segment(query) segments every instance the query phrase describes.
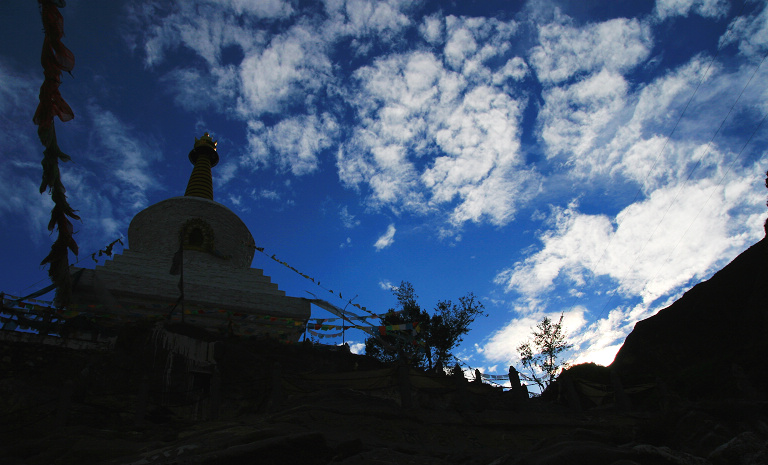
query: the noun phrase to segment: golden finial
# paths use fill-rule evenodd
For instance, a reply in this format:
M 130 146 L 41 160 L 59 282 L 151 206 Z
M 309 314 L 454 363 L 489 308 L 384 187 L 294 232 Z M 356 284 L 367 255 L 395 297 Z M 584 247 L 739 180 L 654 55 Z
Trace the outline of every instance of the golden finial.
M 194 147 L 196 148 L 202 146 L 206 146 L 216 150 L 217 142 L 212 139 L 208 132 L 205 132 L 203 136 L 199 139 L 195 138 L 195 142 Z

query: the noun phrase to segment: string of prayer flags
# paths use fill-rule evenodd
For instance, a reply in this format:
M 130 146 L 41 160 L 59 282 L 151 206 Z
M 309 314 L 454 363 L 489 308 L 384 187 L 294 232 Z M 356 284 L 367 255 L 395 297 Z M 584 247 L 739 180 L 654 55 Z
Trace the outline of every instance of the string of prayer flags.
M 97 258 L 96 260 L 97 252 L 99 257 L 105 255 L 111 257 L 112 255 L 112 250 L 114 246 L 118 243 L 122 246 L 124 246 L 123 241 L 119 238 L 113 241 L 105 247 L 105 249 L 100 250 L 91 254 L 91 258 L 92 258 L 94 262 L 98 263 Z
M 61 310 L 50 306 L 51 302 L 32 299 L 23 302 L 20 298 L 6 294 L 3 297 L 3 305 L 8 308 L 27 313 L 49 313 L 65 319 L 81 315 L 105 319 L 146 318 L 163 317 L 163 315 L 151 315 L 129 311 L 134 310 L 161 310 L 163 314 L 172 303 L 117 306 L 120 310 L 131 312 L 118 314 L 97 311 L 111 308 L 104 304 L 71 304 Z M 296 326 L 305 326 L 305 320 L 291 318 L 234 311 L 221 308 L 189 307 L 184 309 L 184 315 L 201 315 L 224 314 L 230 319 L 237 319 L 257 322 L 262 321 L 268 321 L 273 325 Z
M 376 314 L 359 316 L 355 315 L 349 315 L 344 319 L 351 320 L 366 321 L 369 319 L 380 319 L 385 317 L 389 315 L 399 314 L 403 312 L 403 310 L 399 310 L 399 311 L 383 313 L 384 314 Z M 308 321 L 313 321 L 317 324 L 322 324 L 326 322 L 333 322 L 343 320 L 343 318 L 312 318 Z
M 500 375 L 482 374 L 482 378 L 485 379 L 493 381 L 505 381 L 509 380 L 509 376 L 507 375 Z
M 310 334 L 319 338 L 334 338 L 339 337 L 343 335 L 343 332 L 329 334 L 321 333 L 318 332 L 313 330 L 308 330 Z
M 258 251 L 278 263 L 288 268 L 306 279 L 311 281 L 318 286 L 343 300 L 343 296 L 341 292 L 336 292 L 321 285 L 321 282 L 306 274 L 301 272 L 292 266 L 276 257 L 275 253 L 269 256 L 263 247 L 252 246 Z M 350 299 L 349 304 L 369 314 L 374 315 L 373 313 L 369 311 L 366 307 L 356 303 L 352 303 Z

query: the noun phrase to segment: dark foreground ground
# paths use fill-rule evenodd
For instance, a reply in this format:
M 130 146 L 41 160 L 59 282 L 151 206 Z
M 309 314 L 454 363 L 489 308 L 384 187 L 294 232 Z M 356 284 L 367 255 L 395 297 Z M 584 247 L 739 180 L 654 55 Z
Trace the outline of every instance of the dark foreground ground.
M 412 383 L 410 406 L 403 406 L 399 385 L 380 383 L 374 387 L 357 382 L 317 384 L 320 377 L 343 377 L 350 373 L 379 373 L 387 368 L 361 356 L 310 345 L 289 346 L 226 340 L 218 346 L 219 399 L 214 407 L 210 382 L 197 389 L 201 375 L 191 373 L 193 393 L 171 389 L 169 358 L 151 347 L 144 336 L 133 334 L 133 343 L 124 343 L 111 351 L 70 350 L 37 344 L 4 342 L 0 344 L 2 369 L 0 391 L 0 464 L 331 464 L 616 464 L 768 464 L 768 403 L 758 400 L 715 398 L 689 400 L 655 388 L 633 396 L 619 408 L 615 394 L 580 398 L 575 404 L 556 392 L 545 398 L 519 402 L 498 388 L 454 381 L 429 385 Z

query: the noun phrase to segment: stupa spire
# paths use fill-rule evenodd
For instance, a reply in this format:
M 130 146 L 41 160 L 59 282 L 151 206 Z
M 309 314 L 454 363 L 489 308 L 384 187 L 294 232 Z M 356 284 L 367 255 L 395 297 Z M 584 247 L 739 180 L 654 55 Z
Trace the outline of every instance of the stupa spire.
M 219 158 L 216 147 L 217 142 L 212 139 L 207 131 L 200 139 L 195 138 L 194 148 L 189 152 L 189 160 L 194 166 L 185 192 L 185 196 L 195 196 L 213 200 L 213 193 L 211 168 L 218 164 Z

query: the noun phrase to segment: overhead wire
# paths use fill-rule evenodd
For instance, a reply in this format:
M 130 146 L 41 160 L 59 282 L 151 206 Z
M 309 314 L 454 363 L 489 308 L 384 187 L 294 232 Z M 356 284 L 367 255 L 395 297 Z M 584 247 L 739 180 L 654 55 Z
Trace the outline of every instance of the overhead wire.
M 731 169 L 740 158 L 745 149 L 768 117 L 768 111 L 766 113 L 753 131 L 749 138 L 742 147 L 740 151 L 728 166 L 725 172 L 718 183 L 711 191 L 709 195 L 691 222 L 682 234 L 677 242 L 665 259 L 662 265 L 653 277 L 652 277 L 645 283 L 644 288 L 660 274 L 665 264 L 670 258 L 697 219 L 703 211 L 707 204 L 729 173 Z M 764 157 L 764 153 L 754 162 L 757 163 Z
M 733 29 L 736 21 L 731 21 L 729 26 L 714 54 L 701 76 L 693 92 L 687 101 L 676 121 L 669 133 L 666 137 L 664 143 L 630 204 L 634 204 L 643 192 L 643 186 L 645 185 L 661 159 L 664 152 L 670 140 L 686 113 L 689 107 L 704 81 L 708 78 L 710 69 L 717 58 Z M 603 251 L 593 267 L 593 269 L 597 269 L 599 265 L 603 261 L 607 254 L 617 235 L 612 233 Z M 736 104 L 756 73 L 760 66 L 759 64 L 755 71 L 736 100 L 708 145 L 709 147 Z M 652 238 L 662 221 L 660 221 L 643 246 L 630 267 L 630 271 Z M 610 294 L 609 300 L 608 300 L 595 320 L 599 321 L 616 292 Z M 576 307 L 581 296 L 574 294 L 572 299 L 572 303 L 568 306 L 569 311 Z M 734 17 L 739 17 L 744 12 L 747 2 L 744 1 L 740 10 Z M 688 181 L 701 161 L 701 157 L 697 164 L 687 177 L 686 182 Z M 677 194 L 665 213 L 665 217 L 674 204 L 677 198 Z M 593 279 L 588 274 L 587 279 Z M 748 139 L 751 141 L 754 134 Z M 627 277 L 625 276 L 620 283 Z
M 704 154 L 699 158 L 693 167 L 689 172 L 685 180 L 679 187 L 674 197 L 644 244 L 636 255 L 626 274 L 619 282 L 617 289 L 620 288 L 624 281 L 629 275 L 645 249 L 651 241 L 657 231 L 664 221 L 679 197 L 682 191 L 690 180 L 704 158 L 708 154 L 715 139 L 720 132 L 736 106 L 742 97 L 747 88 L 750 84 L 768 55 L 767 51 L 747 81 L 736 99 L 733 103 L 717 129 L 707 144 Z M 764 116 L 738 154 L 730 164 L 725 174 L 715 187 L 719 187 L 736 161 L 738 160 L 745 149 L 756 133 L 762 125 L 765 118 Z M 665 264 L 674 251 L 679 245 L 685 235 L 696 220 L 714 193 L 714 189 L 697 214 L 690 223 L 664 261 Z M 597 321 L 602 317 L 616 293 L 614 290 L 596 318 Z M 662 268 L 650 279 L 644 283 L 643 291 L 653 279 L 660 274 L 664 264 Z

